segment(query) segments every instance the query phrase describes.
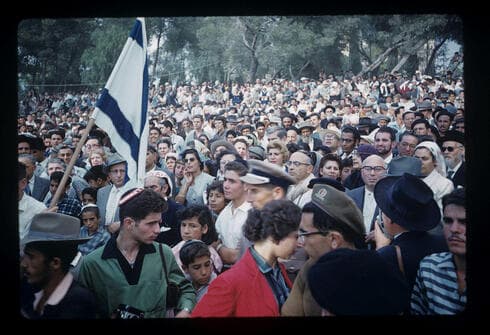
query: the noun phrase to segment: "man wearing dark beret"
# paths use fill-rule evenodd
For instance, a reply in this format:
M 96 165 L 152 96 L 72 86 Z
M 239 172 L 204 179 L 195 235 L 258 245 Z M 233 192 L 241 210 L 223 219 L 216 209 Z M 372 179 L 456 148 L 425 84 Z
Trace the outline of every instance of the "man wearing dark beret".
M 392 267 L 375 252 L 367 250 L 355 250 L 344 248 L 340 248 L 324 254 L 311 268 L 307 276 L 309 288 L 314 299 L 321 307 L 322 311 L 321 315 L 327 316 L 340 315 L 401 315 L 409 299 L 409 287 L 402 275 Z

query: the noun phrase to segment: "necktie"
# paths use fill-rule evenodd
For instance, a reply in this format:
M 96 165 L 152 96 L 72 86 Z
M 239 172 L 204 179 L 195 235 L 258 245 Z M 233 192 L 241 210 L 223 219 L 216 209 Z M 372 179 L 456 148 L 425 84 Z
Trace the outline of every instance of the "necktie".
M 454 171 L 453 170 L 449 170 L 447 174 L 449 179 L 453 179 L 452 178 L 454 174 Z
M 29 184 L 27 184 L 24 190 L 26 194 L 30 196 L 32 195 L 31 190 L 29 186 Z

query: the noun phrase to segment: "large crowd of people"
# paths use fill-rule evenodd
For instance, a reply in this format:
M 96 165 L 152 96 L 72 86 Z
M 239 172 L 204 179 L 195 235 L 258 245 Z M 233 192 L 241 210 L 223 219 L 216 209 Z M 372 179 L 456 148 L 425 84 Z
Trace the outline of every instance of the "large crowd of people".
M 19 101 L 18 122 L 19 201 L 19 237 L 21 254 L 21 314 L 28 318 L 124 318 L 361 315 L 421 315 L 462 313 L 466 304 L 466 248 L 464 82 L 449 71 L 441 77 L 399 72 L 363 77 L 319 74 L 318 79 L 258 79 L 253 83 L 191 82 L 175 86 L 169 83 L 150 84 L 148 102 L 149 130 L 144 188 L 134 188 L 128 184 L 126 159 L 116 152 L 106 131 L 96 126 L 89 130 L 84 143 L 80 143 L 98 98 L 98 92 L 39 93 L 32 89 Z M 76 161 L 64 185 L 61 181 L 71 160 Z M 60 185 L 64 188 L 56 204 L 51 202 Z M 73 158 L 77 145 L 83 147 L 78 157 Z

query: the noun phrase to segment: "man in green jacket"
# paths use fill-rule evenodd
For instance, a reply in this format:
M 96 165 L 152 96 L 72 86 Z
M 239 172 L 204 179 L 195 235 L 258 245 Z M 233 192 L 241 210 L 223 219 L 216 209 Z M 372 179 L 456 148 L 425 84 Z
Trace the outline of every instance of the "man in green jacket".
M 82 285 L 87 287 L 95 293 L 97 301 L 99 318 L 133 318 L 137 316 L 141 318 L 164 318 L 167 314 L 167 276 L 169 281 L 177 284 L 180 289 L 180 294 L 176 308 L 175 317 L 189 317 L 190 313 L 196 302 L 195 291 L 178 266 L 171 250 L 167 245 L 154 242 L 160 231 L 161 213 L 165 210 L 167 205 L 162 196 L 150 189 L 135 188 L 128 191 L 122 196 L 119 203 L 120 229 L 104 246 L 85 256 L 81 265 L 79 280 Z M 166 272 L 163 266 L 162 259 L 166 265 Z

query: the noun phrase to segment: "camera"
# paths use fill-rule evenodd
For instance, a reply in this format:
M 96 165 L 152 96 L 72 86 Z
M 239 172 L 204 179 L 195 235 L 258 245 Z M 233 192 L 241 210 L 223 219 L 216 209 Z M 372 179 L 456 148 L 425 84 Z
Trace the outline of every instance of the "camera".
M 138 309 L 128 305 L 120 304 L 116 310 L 114 312 L 113 316 L 117 319 L 143 319 L 144 317 L 144 312 Z

